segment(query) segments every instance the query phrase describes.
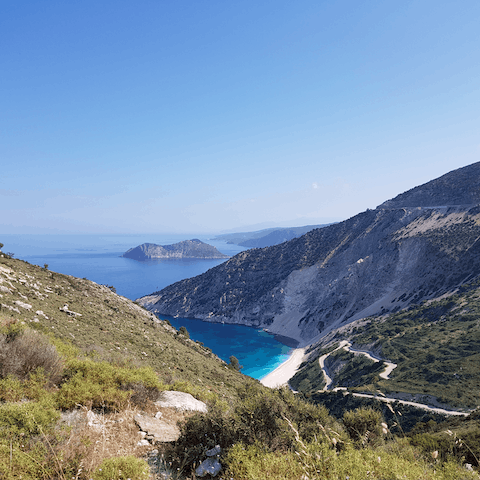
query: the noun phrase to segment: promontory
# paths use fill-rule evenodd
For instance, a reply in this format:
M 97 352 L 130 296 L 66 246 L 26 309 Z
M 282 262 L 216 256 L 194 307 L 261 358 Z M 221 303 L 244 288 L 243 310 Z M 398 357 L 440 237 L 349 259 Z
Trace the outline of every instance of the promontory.
M 142 261 L 142 260 L 159 259 L 183 259 L 187 258 L 194 259 L 218 259 L 229 258 L 228 255 L 223 254 L 215 247 L 196 239 L 182 241 L 171 245 L 158 245 L 151 243 L 145 243 L 130 249 L 121 256 L 124 257 Z

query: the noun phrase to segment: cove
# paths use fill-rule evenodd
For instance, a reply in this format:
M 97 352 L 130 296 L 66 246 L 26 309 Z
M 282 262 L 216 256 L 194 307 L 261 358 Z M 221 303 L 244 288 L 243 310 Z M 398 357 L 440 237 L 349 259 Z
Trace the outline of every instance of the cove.
M 274 336 L 260 329 L 241 325 L 205 322 L 201 320 L 167 316 L 159 314 L 158 317 L 169 321 L 177 330 L 183 325 L 188 331 L 191 339 L 202 343 L 228 364 L 230 355 L 235 356 L 243 366 L 242 373 L 257 379 L 261 379 L 288 359 L 292 348 L 276 340 Z

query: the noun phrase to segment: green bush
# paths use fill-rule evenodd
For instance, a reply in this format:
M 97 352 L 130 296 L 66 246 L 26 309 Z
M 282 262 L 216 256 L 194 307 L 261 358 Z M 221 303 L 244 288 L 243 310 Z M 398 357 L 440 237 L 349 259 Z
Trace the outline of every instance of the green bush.
M 60 415 L 51 403 L 43 402 L 24 402 L 22 403 L 6 403 L 0 406 L 0 432 L 2 436 L 12 437 L 13 436 L 27 436 L 36 435 L 47 432 L 54 424 L 58 419 Z
M 178 332 L 178 334 L 182 335 L 188 339 L 190 338 L 189 332 L 188 331 L 186 327 L 182 326 L 181 326 Z
M 378 480 L 394 479 L 411 480 L 478 480 L 478 475 L 467 470 L 455 462 L 448 462 L 434 466 L 419 458 L 408 445 L 395 442 L 389 447 L 358 449 L 348 446 L 338 453 L 330 442 L 316 442 L 306 443 L 299 441 L 293 451 L 281 452 L 271 452 L 258 444 L 247 446 L 240 443 L 233 446 L 223 459 L 226 470 L 224 478 L 233 478 L 237 480 L 258 480 L 271 479 L 290 480 L 302 478 L 329 480 L 363 480 L 367 479 Z
M 56 397 L 59 407 L 63 409 L 69 409 L 79 405 L 87 405 L 93 408 L 101 408 L 109 410 L 122 410 L 135 394 L 135 388 L 140 389 L 140 385 L 146 389 L 152 394 L 162 386 L 154 371 L 149 366 L 135 369 L 128 367 L 122 367 L 106 362 L 96 362 L 90 359 L 75 359 L 69 361 L 66 368 L 64 381 Z M 144 394 L 140 394 L 138 398 L 144 398 Z
M 228 452 L 224 459 L 226 470 L 224 478 L 235 478 L 235 480 L 263 480 L 268 478 L 278 480 L 286 480 L 302 478 L 303 469 L 301 465 L 294 454 L 282 452 L 268 452 L 264 447 L 257 443 L 253 445 L 247 446 L 241 443 L 237 443 Z
M 383 418 L 380 412 L 370 408 L 360 407 L 353 411 L 346 412 L 343 417 L 343 422 L 347 432 L 357 446 L 376 445 L 381 444 L 383 440 L 382 431 L 382 424 Z
M 19 440 L 17 442 L 2 438 L 0 441 L 0 473 L 2 480 L 12 480 L 16 479 L 29 480 L 49 479 L 57 478 L 55 475 L 56 471 L 49 459 L 49 453 L 45 444 L 41 442 L 37 442 L 29 448 Z
M 149 467 L 146 461 L 132 456 L 110 458 L 103 461 L 93 474 L 93 480 L 148 480 L 149 476 Z
M 255 383 L 239 391 L 239 401 L 226 410 L 218 402 L 209 405 L 209 411 L 205 414 L 198 414 L 186 420 L 181 427 L 181 436 L 168 454 L 175 468 L 184 468 L 187 473 L 193 468 L 193 464 L 215 445 L 220 445 L 223 451 L 227 451 L 232 445 L 238 443 L 247 446 L 259 444 L 268 452 L 287 451 L 295 446 L 297 434 L 306 439 L 323 441 L 335 437 L 339 445 L 345 440 L 342 436 L 340 426 L 329 416 L 325 408 L 301 401 L 289 389 L 269 390 Z

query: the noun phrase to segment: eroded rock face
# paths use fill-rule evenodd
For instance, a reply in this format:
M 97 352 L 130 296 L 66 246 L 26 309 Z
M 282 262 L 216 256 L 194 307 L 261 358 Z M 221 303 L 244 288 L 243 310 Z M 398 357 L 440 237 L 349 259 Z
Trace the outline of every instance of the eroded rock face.
M 266 328 L 271 332 L 296 339 L 303 345 L 311 343 L 332 329 L 366 316 L 391 312 L 453 290 L 480 273 L 480 206 L 444 206 L 442 202 L 480 201 L 480 163 L 452 173 L 424 186 L 419 197 L 416 188 L 402 199 L 362 213 L 343 222 L 309 232 L 301 237 L 276 246 L 242 252 L 224 263 L 199 276 L 178 282 L 138 301 L 147 308 L 158 314 L 196 318 L 208 321 L 234 323 Z M 396 207 L 405 203 L 415 203 L 415 198 L 422 198 L 422 202 L 440 206 Z M 430 202 L 425 201 L 426 192 L 430 192 Z

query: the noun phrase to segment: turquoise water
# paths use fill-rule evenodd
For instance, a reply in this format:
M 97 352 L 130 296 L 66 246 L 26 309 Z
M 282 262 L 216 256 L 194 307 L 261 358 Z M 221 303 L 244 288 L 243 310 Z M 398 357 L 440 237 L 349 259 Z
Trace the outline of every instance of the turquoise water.
M 178 329 L 183 326 L 187 329 L 192 339 L 202 342 L 227 363 L 231 355 L 235 356 L 243 366 L 242 373 L 257 379 L 264 377 L 287 359 L 292 348 L 281 344 L 271 335 L 262 330 L 240 325 L 218 324 L 191 319 L 175 318 L 163 315 L 158 316 L 163 319 L 168 319 L 173 326 Z
M 211 241 L 208 236 L 187 235 L 5 235 L 0 234 L 0 242 L 4 244 L 3 252 L 13 252 L 15 257 L 43 267 L 46 262 L 50 270 L 82 278 L 86 278 L 100 284 L 114 285 L 118 294 L 133 300 L 161 289 L 177 281 L 198 275 L 223 262 L 225 260 L 158 260 L 141 262 L 119 256 L 129 249 L 146 242 L 164 245 L 188 239 L 196 238 L 216 246 L 222 253 L 232 256 L 245 249 L 236 245 L 229 245 L 224 242 Z M 287 359 L 291 348 L 280 343 L 264 331 L 245 326 L 210 323 L 192 319 L 183 319 L 160 316 L 167 319 L 177 328 L 185 326 L 194 340 L 202 342 L 221 358 L 228 362 L 231 355 L 236 356 L 243 367 L 242 372 L 255 378 L 259 379 L 272 371 Z

